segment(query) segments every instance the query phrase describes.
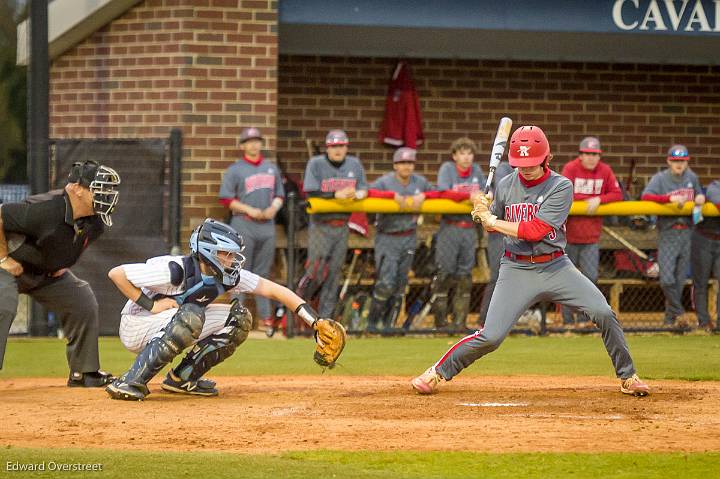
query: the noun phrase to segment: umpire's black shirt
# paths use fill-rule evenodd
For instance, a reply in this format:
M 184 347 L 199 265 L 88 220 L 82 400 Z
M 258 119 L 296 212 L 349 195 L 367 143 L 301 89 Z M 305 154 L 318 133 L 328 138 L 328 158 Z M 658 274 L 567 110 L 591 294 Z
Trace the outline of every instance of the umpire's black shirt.
M 74 265 L 86 247 L 103 233 L 104 226 L 99 216 L 95 215 L 74 219 L 72 207 L 66 192 L 62 189 L 29 197 L 22 203 L 2 204 L 0 208 L 3 224 L 3 229 L 8 242 L 9 256 L 22 264 L 25 272 L 32 275 L 45 275 Z M 14 240 L 12 233 L 17 233 L 25 236 L 25 241 L 16 249 L 12 250 Z

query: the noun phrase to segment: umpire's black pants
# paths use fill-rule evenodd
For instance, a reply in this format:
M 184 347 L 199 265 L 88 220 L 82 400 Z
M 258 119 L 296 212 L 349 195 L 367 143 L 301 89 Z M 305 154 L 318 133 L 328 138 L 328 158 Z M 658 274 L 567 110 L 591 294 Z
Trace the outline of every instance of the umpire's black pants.
M 49 278 L 40 286 L 27 290 L 18 284 L 23 284 L 22 279 L 19 281 L 5 270 L 0 270 L 0 369 L 2 367 L 9 330 L 16 314 L 19 292 L 27 294 L 40 303 L 48 310 L 57 314 L 64 333 L 67 339 L 66 355 L 70 371 L 83 373 L 96 371 L 100 369 L 98 349 L 99 321 L 98 304 L 93 291 L 87 282 L 78 278 L 69 270 L 57 278 Z

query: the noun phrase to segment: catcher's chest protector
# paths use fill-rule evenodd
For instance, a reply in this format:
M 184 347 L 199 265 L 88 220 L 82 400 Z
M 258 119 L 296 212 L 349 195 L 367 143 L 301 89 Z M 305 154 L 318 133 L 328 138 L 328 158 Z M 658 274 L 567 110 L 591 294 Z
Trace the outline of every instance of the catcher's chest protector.
M 173 296 L 179 305 L 190 303 L 203 307 L 213 302 L 219 296 L 225 292 L 225 287 L 213 279 L 211 283 L 204 281 L 200 270 L 199 262 L 191 256 L 184 256 L 182 268 L 183 267 L 185 291 L 179 295 Z

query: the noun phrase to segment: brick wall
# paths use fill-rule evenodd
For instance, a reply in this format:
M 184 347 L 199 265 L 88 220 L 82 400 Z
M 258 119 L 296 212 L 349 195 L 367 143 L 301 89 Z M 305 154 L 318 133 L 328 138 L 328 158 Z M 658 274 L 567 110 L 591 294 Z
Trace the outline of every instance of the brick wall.
M 419 149 L 417 170 L 434 180 L 440 162 L 449 157 L 448 146 L 458 136 L 467 135 L 480 143 L 479 162 L 486 163 L 499 118 L 508 114 L 516 125 L 539 124 L 548 135 L 555 155 L 554 163 L 557 169 L 576 155 L 578 142 L 586 135 L 599 135 L 606 152 L 605 159 L 623 179 L 633 158 L 637 160 L 637 173 L 645 180 L 665 165 L 665 152 L 674 142 L 687 144 L 693 158 L 691 166 L 704 182 L 720 177 L 720 73 L 720 68 L 703 66 L 452 60 L 432 59 L 410 59 L 415 83 L 420 96 L 426 144 Z M 329 128 L 345 128 L 350 136 L 352 152 L 360 156 L 371 179 L 391 168 L 392 148 L 381 145 L 377 139 L 382 119 L 388 80 L 396 63 L 395 59 L 292 56 L 279 56 L 278 150 L 291 172 L 302 173 L 306 160 L 305 137 L 321 142 Z
M 259 126 L 268 140 L 268 148 L 275 148 L 276 126 L 277 65 L 277 2 L 266 0 L 145 0 L 54 61 L 51 67 L 50 116 L 51 138 L 86 138 L 167 137 L 172 127 L 180 127 L 184 134 L 183 237 L 189 232 L 190 227 L 207 216 L 223 217 L 223 212 L 216 200 L 222 171 L 240 155 L 236 140 L 243 126 Z

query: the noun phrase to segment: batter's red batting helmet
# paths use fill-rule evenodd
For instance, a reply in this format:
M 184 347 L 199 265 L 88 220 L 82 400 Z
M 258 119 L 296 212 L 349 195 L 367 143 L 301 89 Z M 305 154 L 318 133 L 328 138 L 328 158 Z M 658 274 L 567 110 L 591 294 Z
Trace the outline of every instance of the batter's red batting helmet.
M 509 162 L 512 167 L 527 167 L 541 165 L 550 153 L 550 148 L 549 143 L 543 131 L 538 126 L 520 126 L 513 134 L 510 140 L 510 145 L 508 154 Z

